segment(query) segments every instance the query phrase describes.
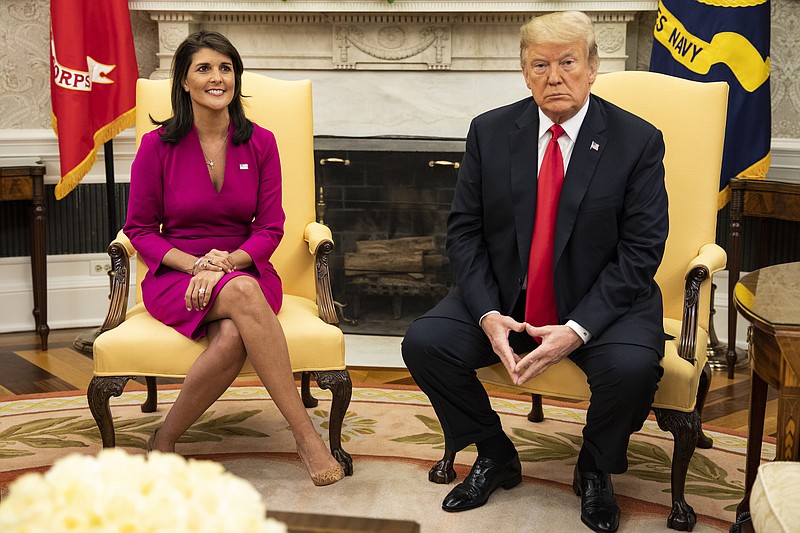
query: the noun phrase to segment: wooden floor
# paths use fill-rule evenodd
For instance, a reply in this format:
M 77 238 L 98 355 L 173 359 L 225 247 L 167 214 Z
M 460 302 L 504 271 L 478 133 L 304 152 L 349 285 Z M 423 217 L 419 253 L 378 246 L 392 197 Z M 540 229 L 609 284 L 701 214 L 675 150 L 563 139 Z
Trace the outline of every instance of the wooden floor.
M 92 375 L 92 358 L 74 349 L 73 344 L 78 335 L 88 332 L 83 329 L 53 330 L 49 337 L 49 350 L 44 352 L 39 349 L 38 338 L 31 332 L 0 334 L 0 399 L 14 396 L 47 392 L 73 390 L 85 391 Z M 709 427 L 725 428 L 745 433 L 747 429 L 747 415 L 749 396 L 749 367 L 737 371 L 734 379 L 729 380 L 725 372 L 713 371 L 711 387 L 703 414 L 703 423 Z M 414 385 L 407 371 L 357 367 L 349 369 L 354 384 L 395 384 Z M 776 436 L 776 409 L 775 392 L 771 390 L 766 412 L 765 433 L 771 436 Z

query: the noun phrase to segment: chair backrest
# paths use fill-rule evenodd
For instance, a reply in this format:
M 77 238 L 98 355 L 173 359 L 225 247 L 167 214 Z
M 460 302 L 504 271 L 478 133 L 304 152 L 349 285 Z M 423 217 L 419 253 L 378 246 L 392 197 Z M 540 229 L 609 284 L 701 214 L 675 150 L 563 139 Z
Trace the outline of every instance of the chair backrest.
M 283 182 L 283 206 L 286 214 L 285 233 L 280 245 L 271 259 L 283 282 L 284 293 L 305 297 L 315 301 L 315 275 L 314 260 L 303 239 L 305 226 L 315 220 L 315 193 L 313 147 L 312 97 L 310 80 L 288 81 L 276 79 L 253 73 L 245 72 L 242 77 L 242 93 L 247 96 L 244 100 L 245 113 L 249 119 L 274 133 L 280 154 Z M 155 128 L 149 117 L 163 120 L 171 116 L 170 92 L 171 80 L 138 79 L 136 95 L 136 143 L 137 149 L 143 135 Z M 137 302 L 141 301 L 140 282 L 147 270 L 142 260 L 137 260 Z
M 664 258 L 656 276 L 663 295 L 665 317 L 681 320 L 683 314 L 685 277 L 687 265 L 704 244 L 715 242 L 719 192 L 719 185 L 727 108 L 728 85 L 724 82 L 702 83 L 656 73 L 637 71 L 624 71 L 599 75 L 592 89 L 593 93 L 647 120 L 663 133 L 666 149 L 664 161 L 666 185 L 669 201 L 669 231 Z M 700 326 L 707 330 L 709 315 L 709 295 L 704 293 L 698 317 Z

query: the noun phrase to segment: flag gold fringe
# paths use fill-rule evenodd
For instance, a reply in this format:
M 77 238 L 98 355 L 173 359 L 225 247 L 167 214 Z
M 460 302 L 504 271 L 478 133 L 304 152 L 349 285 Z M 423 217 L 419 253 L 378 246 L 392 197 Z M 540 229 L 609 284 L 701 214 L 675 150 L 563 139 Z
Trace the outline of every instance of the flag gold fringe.
M 133 125 L 135 121 L 135 106 L 129 110 L 124 112 L 109 123 L 99 129 L 94 135 L 94 147 L 81 162 L 63 176 L 55 187 L 55 196 L 57 200 L 61 200 L 74 189 L 88 172 L 97 160 L 97 151 L 99 147 L 117 135 L 125 129 Z M 58 137 L 57 119 L 54 114 L 52 120 L 53 129 Z
M 762 180 L 766 179 L 767 172 L 770 166 L 771 160 L 771 152 L 768 152 L 765 157 L 760 160 L 738 174 L 736 178 Z M 727 205 L 730 200 L 731 193 L 729 184 L 719 193 L 718 204 L 718 209 L 721 209 Z

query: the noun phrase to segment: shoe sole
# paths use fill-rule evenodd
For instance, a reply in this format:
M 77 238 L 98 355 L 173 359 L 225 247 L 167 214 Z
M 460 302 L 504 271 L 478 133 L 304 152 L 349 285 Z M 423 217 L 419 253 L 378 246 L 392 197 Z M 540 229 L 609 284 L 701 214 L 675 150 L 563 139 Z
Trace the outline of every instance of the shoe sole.
M 483 506 L 488 502 L 489 498 L 494 491 L 492 491 L 487 496 L 485 500 L 474 504 L 456 508 L 446 508 L 442 505 L 442 509 L 446 512 L 459 512 L 474 509 Z M 508 490 L 517 486 L 522 482 L 522 474 L 520 472 L 508 480 L 502 483 L 499 487 Z

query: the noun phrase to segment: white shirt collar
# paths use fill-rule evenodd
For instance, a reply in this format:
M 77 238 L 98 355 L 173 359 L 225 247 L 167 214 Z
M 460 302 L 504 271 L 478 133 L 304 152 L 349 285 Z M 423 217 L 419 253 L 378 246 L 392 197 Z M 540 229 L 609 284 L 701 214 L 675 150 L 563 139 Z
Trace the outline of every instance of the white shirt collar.
M 587 101 L 574 116 L 563 123 L 561 125 L 569 139 L 573 142 L 576 140 L 578 133 L 587 114 L 590 98 L 587 97 Z M 554 123 L 550 118 L 546 116 L 540 108 L 538 108 L 539 120 L 539 138 L 540 140 Z

